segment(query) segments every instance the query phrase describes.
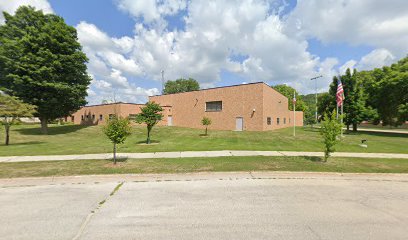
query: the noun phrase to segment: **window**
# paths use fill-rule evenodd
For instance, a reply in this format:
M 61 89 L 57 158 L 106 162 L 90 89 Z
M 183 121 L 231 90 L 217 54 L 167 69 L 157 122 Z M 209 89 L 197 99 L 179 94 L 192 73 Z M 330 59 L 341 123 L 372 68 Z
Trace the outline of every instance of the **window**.
M 81 115 L 81 119 L 83 122 L 84 118 L 84 115 Z
M 211 112 L 222 111 L 222 101 L 213 101 L 211 102 L 206 102 L 206 110 L 207 112 Z
M 137 114 L 129 114 L 129 118 L 128 116 L 129 120 L 136 120 L 136 118 Z
M 85 118 L 87 121 L 89 119 L 89 115 L 86 115 Z
M 284 118 L 284 124 L 286 124 L 286 118 Z
M 103 119 L 103 115 L 101 113 L 99 116 L 99 120 L 102 121 Z
M 271 117 L 267 117 L 267 125 L 271 125 Z
M 280 121 L 279 117 L 278 119 L 277 117 L 277 125 L 279 125 Z
M 71 121 L 74 122 L 74 116 L 71 116 Z
M 93 113 L 92 118 L 93 122 L 95 119 L 95 115 Z
M 109 114 L 109 118 L 110 120 L 114 118 L 116 115 L 114 114 Z
M 291 123 L 291 119 L 289 117 L 289 125 Z

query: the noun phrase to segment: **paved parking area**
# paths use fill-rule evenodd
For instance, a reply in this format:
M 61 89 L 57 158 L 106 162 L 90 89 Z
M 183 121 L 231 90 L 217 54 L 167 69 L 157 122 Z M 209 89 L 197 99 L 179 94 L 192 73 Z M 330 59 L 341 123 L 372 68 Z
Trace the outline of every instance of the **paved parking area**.
M 56 178 L 0 180 L 0 239 L 6 239 L 406 239 L 408 232 L 408 175 L 331 174 L 283 173 L 204 173 L 180 175 L 138 175 L 92 176 Z

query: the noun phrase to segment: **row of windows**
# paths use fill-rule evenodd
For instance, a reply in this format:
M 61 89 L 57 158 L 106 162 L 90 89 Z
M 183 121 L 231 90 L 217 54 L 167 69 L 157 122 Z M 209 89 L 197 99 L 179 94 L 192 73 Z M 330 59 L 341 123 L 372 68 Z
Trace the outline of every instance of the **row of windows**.
M 86 120 L 87 121 L 91 119 L 93 122 L 95 119 L 95 115 L 93 114 L 91 115 L 81 115 L 81 119 L 82 121 Z M 136 120 L 136 115 L 138 114 L 129 114 L 129 120 Z M 115 115 L 116 114 L 109 114 L 109 119 L 112 119 Z M 101 113 L 99 116 L 99 120 L 101 121 L 103 120 L 103 116 Z M 71 120 L 74 121 L 74 116 L 73 117 L 72 115 Z
M 271 125 L 272 123 L 272 119 L 271 117 L 267 117 L 267 125 Z M 279 125 L 280 123 L 280 118 L 277 118 L 276 120 L 276 124 Z M 286 124 L 286 118 L 283 118 L 283 124 Z M 289 124 L 291 120 L 289 117 Z
M 92 115 L 81 115 L 81 119 L 82 121 L 84 120 L 88 120 L 90 119 L 95 120 L 95 116 L 94 114 Z M 99 120 L 103 120 L 103 115 L 99 115 Z

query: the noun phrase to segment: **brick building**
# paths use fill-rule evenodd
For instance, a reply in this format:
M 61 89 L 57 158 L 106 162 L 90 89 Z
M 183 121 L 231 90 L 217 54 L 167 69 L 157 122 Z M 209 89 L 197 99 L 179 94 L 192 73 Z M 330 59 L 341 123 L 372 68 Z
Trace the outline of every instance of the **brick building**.
M 288 110 L 288 99 L 265 83 L 254 83 L 206 89 L 196 91 L 172 94 L 153 96 L 149 97 L 149 101 L 153 101 L 159 104 L 163 107 L 163 119 L 158 125 L 163 125 L 196 128 L 204 128 L 201 124 L 201 120 L 204 116 L 208 117 L 212 120 L 211 129 L 222 130 L 232 130 L 265 131 L 293 126 L 294 115 L 293 112 Z M 120 116 L 133 118 L 135 114 L 139 113 L 144 104 L 117 103 L 101 105 L 87 106 L 72 115 L 73 119 L 67 119 L 77 124 L 100 124 L 105 122 L 105 118 L 112 114 L 117 114 Z M 295 115 L 296 121 L 296 126 L 303 126 L 303 112 L 297 111 Z

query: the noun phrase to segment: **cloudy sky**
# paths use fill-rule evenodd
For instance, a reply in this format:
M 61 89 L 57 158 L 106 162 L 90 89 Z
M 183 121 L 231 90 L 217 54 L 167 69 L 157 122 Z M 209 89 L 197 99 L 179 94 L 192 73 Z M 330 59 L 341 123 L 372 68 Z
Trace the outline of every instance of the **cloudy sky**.
M 14 12 L 19 5 L 29 4 L 48 13 L 52 13 L 62 16 L 68 24 L 76 27 L 79 39 L 89 59 L 88 70 L 93 80 L 88 92 L 88 100 L 90 104 L 98 104 L 104 99 L 112 99 L 114 95 L 116 100 L 128 102 L 145 102 L 148 95 L 159 94 L 161 90 L 161 69 L 166 79 L 186 78 L 191 77 L 199 81 L 202 88 L 263 81 L 271 85 L 284 84 L 291 85 L 303 94 L 315 92 L 315 85 L 309 78 L 324 75 L 317 82 L 318 92 L 326 91 L 332 76 L 351 68 L 361 70 L 388 65 L 408 55 L 408 0 L 274 0 L 270 1 L 256 0 L 225 0 L 219 1 L 177 0 L 13 0 L 13 1 L 0 1 L 0 11 Z M 4 24 L 4 19 L 0 16 L 0 24 Z

